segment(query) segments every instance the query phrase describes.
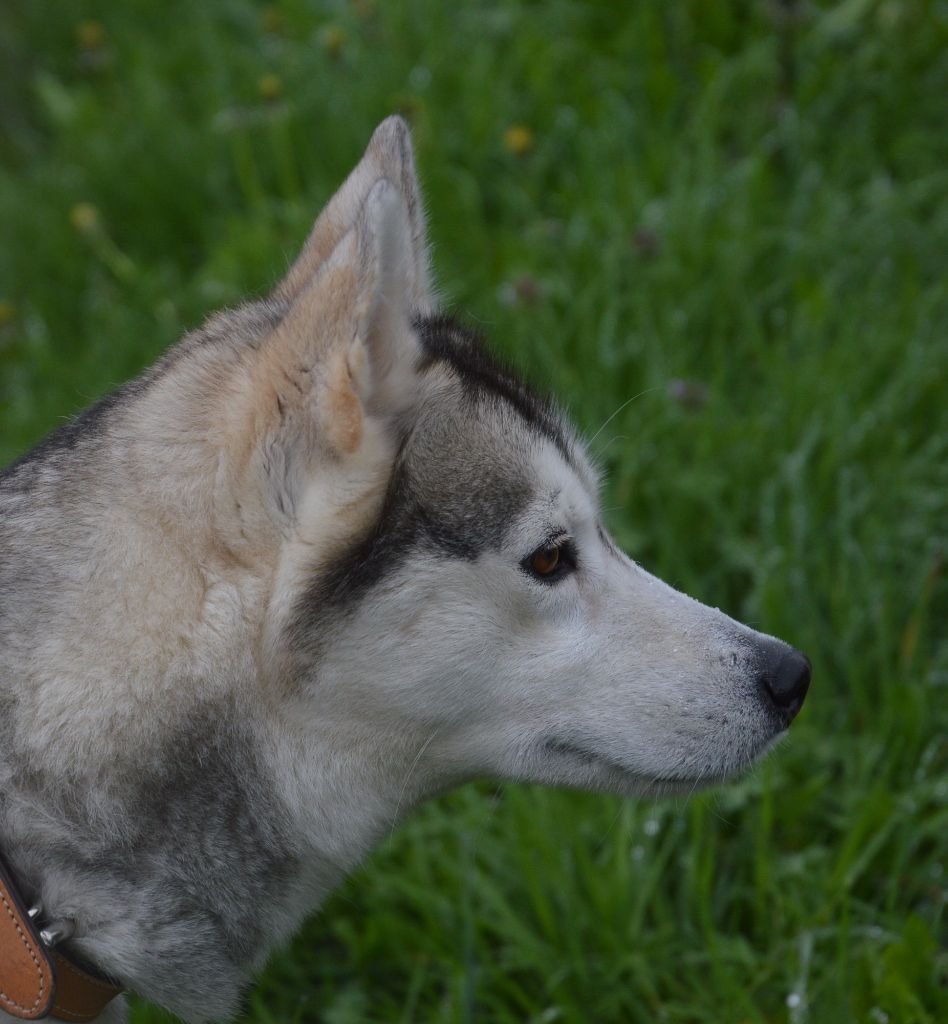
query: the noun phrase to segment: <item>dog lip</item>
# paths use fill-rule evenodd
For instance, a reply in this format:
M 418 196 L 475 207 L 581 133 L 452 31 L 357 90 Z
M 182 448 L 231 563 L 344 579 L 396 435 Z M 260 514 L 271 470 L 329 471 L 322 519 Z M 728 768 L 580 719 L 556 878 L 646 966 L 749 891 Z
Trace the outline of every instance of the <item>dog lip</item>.
M 589 766 L 600 765 L 617 772 L 650 783 L 677 782 L 691 782 L 695 780 L 674 780 L 645 776 L 623 763 L 606 754 L 595 752 L 579 744 L 556 737 L 547 740 L 544 745 L 550 752 L 571 756 L 579 759 Z
M 576 757 L 588 763 L 599 761 L 611 763 L 611 759 L 595 753 L 581 746 L 559 738 L 553 737 L 545 741 L 544 747 L 554 753 L 561 753 Z M 625 767 L 615 763 L 615 767 L 628 771 Z

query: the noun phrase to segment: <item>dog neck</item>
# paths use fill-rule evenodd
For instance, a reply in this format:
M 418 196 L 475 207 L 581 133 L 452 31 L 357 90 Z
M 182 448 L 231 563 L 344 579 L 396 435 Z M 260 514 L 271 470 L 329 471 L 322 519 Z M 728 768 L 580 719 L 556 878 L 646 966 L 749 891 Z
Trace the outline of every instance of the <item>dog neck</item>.
M 0 835 L 30 898 L 38 898 L 51 916 L 71 918 L 77 927 L 68 949 L 129 989 L 191 1021 L 217 1020 L 234 1012 L 241 991 L 275 946 L 283 942 L 425 793 L 427 775 L 418 757 L 423 741 L 405 739 L 386 747 L 382 737 L 366 735 L 341 721 L 318 723 L 232 703 L 192 709 L 186 723 L 161 744 L 111 766 L 107 777 L 68 778 L 5 765 L 11 783 L 0 800 Z

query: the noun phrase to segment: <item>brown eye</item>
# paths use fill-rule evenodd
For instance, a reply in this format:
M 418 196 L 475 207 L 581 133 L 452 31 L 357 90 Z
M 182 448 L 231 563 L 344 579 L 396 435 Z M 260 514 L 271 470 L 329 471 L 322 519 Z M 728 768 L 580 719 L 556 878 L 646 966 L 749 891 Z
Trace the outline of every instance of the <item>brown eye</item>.
M 535 552 L 531 557 L 531 570 L 539 576 L 548 576 L 555 572 L 560 564 L 560 547 L 553 545 L 548 545 Z
M 561 536 L 551 539 L 525 558 L 520 564 L 522 569 L 539 582 L 546 584 L 557 583 L 569 576 L 577 567 L 577 554 L 574 542 L 567 536 Z

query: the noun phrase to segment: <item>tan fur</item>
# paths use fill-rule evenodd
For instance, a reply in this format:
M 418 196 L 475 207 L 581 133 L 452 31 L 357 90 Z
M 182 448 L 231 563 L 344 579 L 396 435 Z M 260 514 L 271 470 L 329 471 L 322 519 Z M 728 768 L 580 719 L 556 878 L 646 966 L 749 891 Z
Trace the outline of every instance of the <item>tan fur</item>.
M 744 768 L 769 748 L 792 717 L 767 698 L 761 673 L 802 655 L 669 588 L 619 552 L 603 529 L 595 475 L 567 425 L 492 362 L 473 337 L 431 312 L 423 217 L 406 125 L 395 117 L 378 128 L 362 161 L 321 215 L 299 259 L 270 299 L 215 315 L 130 388 L 10 472 L 0 487 L 0 839 L 50 911 L 76 920 L 75 950 L 141 993 L 195 1022 L 232 1013 L 241 983 L 412 806 L 448 786 L 483 775 L 635 794 L 666 787 L 684 791 Z M 573 569 L 558 581 L 534 579 L 529 559 L 556 535 L 573 545 Z
M 239 342 L 216 343 L 187 338 L 160 363 L 150 388 L 118 418 L 97 486 L 103 498 L 96 508 L 95 551 L 89 553 L 96 585 L 81 577 L 47 598 L 58 628 L 41 653 L 32 652 L 24 661 L 38 664 L 35 679 L 27 668 L 23 694 L 38 751 L 55 749 L 63 775 L 102 764 L 104 743 L 113 759 L 158 737 L 157 723 L 179 717 L 183 700 L 204 702 L 278 678 L 290 668 L 283 660 L 266 661 L 305 576 L 330 558 L 350 535 L 378 514 L 393 456 L 384 403 L 369 412 L 365 403 L 373 400 L 372 366 L 365 345 L 376 333 L 375 317 L 386 317 L 386 330 L 408 339 L 407 305 L 399 312 L 380 275 L 370 223 L 340 233 L 336 218 L 347 203 L 364 204 L 382 172 L 405 175 L 404 124 L 392 123 L 379 128 L 362 162 L 319 221 L 303 255 L 279 292 L 291 300 L 281 321 L 247 340 L 247 318 L 226 312 L 211 319 L 207 330 L 222 328 Z M 291 471 L 287 497 L 294 507 L 273 507 L 271 473 L 280 471 L 281 457 Z M 399 298 L 421 280 L 407 258 Z M 414 190 L 414 184 L 398 181 L 397 193 Z M 226 634 L 232 641 L 223 647 L 212 639 Z

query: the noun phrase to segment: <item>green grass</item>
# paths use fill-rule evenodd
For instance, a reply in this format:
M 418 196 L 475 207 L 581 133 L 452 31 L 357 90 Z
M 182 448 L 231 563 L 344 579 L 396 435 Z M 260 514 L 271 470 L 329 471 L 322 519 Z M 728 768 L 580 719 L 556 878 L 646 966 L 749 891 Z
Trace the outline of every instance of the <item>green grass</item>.
M 557 391 L 590 436 L 611 416 L 593 445 L 609 472 L 604 504 L 617 538 L 644 564 L 678 586 L 806 649 L 815 664 L 812 694 L 786 745 L 749 779 L 691 799 L 642 804 L 520 787 L 471 786 L 424 809 L 383 847 L 271 965 L 248 998 L 247 1022 L 738 1022 L 938 1024 L 948 1019 L 948 276 L 948 14 L 943 3 L 851 0 L 839 4 L 658 2 L 396 3 L 104 2 L 13 0 L 0 14 L 0 390 L 5 460 L 142 366 L 212 309 L 264 291 L 280 274 L 316 212 L 360 154 L 375 123 L 395 109 L 411 117 L 427 193 L 439 278 L 453 306 L 476 314 L 501 348 Z M 534 144 L 518 155 L 504 144 L 509 125 L 528 126 Z M 673 381 L 689 381 L 696 401 L 682 401 Z M 140 1005 L 137 1024 L 160 1018 Z

